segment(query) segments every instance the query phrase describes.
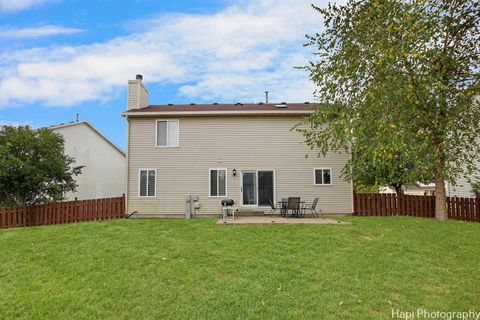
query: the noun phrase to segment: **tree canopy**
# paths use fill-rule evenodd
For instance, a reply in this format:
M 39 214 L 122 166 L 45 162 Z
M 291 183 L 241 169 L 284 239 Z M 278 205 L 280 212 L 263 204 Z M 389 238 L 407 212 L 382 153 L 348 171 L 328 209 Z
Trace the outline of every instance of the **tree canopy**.
M 76 191 L 75 176 L 81 173 L 81 166 L 73 167 L 74 159 L 64 153 L 64 141 L 61 135 L 45 128 L 35 130 L 27 126 L 16 127 L 12 126 L 2 126 L 0 130 L 0 206 L 29 205 L 64 199 L 65 192 Z
M 405 183 L 433 179 L 436 185 L 436 218 L 446 219 L 445 181 L 454 182 L 459 175 L 472 172 L 480 152 L 479 140 L 480 132 L 479 82 L 480 78 L 480 11 L 478 1 L 432 0 L 370 0 L 356 1 L 350 0 L 345 5 L 329 4 L 327 8 L 314 7 L 324 18 L 324 31 L 308 37 L 310 46 L 315 48 L 316 59 L 307 66 L 311 79 L 316 85 L 315 97 L 321 102 L 315 113 L 306 120 L 307 127 L 299 127 L 309 145 L 324 154 L 328 151 L 352 151 L 352 160 L 345 169 L 346 177 L 352 177 L 351 169 L 382 168 L 390 172 L 398 172 L 397 167 L 402 168 L 400 177 Z

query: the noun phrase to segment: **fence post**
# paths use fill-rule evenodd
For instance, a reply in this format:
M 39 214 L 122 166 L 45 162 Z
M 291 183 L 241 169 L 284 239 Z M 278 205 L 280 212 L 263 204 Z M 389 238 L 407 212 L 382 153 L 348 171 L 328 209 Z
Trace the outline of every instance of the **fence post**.
M 403 203 L 402 194 L 400 193 L 398 194 L 396 194 L 397 202 L 397 216 L 402 215 L 403 215 Z
M 73 222 L 79 222 L 78 211 L 78 198 L 76 197 L 74 198 L 73 213 Z
M 479 196 L 475 198 L 475 204 L 476 202 L 475 208 L 476 206 L 475 211 L 475 220 L 476 222 L 480 222 L 480 196 Z
M 5 210 L 2 208 L 0 208 L 0 229 L 5 227 L 6 224 L 5 220 L 6 214 Z
M 120 207 L 121 213 L 121 218 L 124 218 L 127 212 L 126 203 L 125 193 L 122 194 L 121 209 Z
M 23 213 L 22 216 L 23 220 L 22 222 L 22 226 L 28 226 L 29 221 L 29 217 L 26 215 L 29 215 L 29 207 L 25 206 L 23 206 L 22 209 Z

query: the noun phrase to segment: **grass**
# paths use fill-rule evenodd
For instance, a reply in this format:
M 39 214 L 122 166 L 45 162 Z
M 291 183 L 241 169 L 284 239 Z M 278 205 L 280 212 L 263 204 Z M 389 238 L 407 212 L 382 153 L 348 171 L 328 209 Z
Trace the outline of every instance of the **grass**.
M 480 224 L 453 221 L 439 222 L 429 219 L 401 217 L 375 218 L 343 217 L 350 225 L 296 225 L 230 226 L 216 225 L 214 220 L 125 220 L 4 230 L 0 230 L 0 314 L 2 318 L 39 319 L 166 319 L 389 319 L 393 308 L 408 311 L 423 308 L 431 310 L 456 311 L 474 309 L 480 305 Z

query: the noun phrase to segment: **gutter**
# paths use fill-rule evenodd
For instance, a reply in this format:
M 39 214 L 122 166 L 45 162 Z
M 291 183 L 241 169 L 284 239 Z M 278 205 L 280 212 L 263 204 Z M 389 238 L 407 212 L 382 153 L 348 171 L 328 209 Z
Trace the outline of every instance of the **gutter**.
M 133 117 L 138 116 L 145 117 L 152 116 L 150 117 L 165 116 L 189 116 L 193 117 L 198 116 L 241 116 L 262 115 L 267 116 L 272 115 L 277 116 L 286 115 L 284 116 L 299 115 L 303 115 L 312 114 L 315 110 L 284 110 L 280 111 L 246 110 L 240 111 L 174 111 L 152 112 L 131 112 L 127 111 L 120 114 L 124 117 Z

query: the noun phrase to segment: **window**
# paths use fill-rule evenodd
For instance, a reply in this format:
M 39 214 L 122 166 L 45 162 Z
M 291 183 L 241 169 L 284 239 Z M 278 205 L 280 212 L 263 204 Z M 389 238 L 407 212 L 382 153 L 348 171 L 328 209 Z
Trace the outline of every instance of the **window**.
M 141 169 L 139 172 L 139 196 L 142 197 L 155 197 L 156 189 L 156 170 L 154 169 Z
M 314 184 L 317 185 L 331 185 L 332 183 L 331 172 L 333 171 L 329 168 L 315 168 L 314 171 Z
M 157 120 L 156 125 L 156 147 L 178 147 L 179 143 L 179 120 Z
M 210 196 L 213 197 L 225 197 L 227 194 L 227 180 L 226 175 L 227 169 L 210 169 L 210 175 L 209 179 L 210 189 Z

